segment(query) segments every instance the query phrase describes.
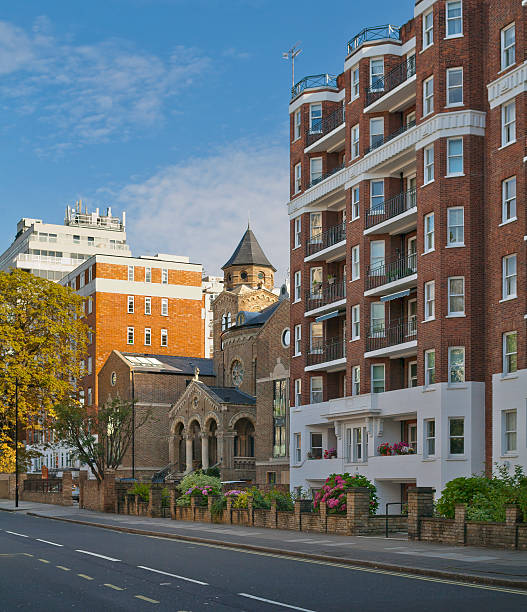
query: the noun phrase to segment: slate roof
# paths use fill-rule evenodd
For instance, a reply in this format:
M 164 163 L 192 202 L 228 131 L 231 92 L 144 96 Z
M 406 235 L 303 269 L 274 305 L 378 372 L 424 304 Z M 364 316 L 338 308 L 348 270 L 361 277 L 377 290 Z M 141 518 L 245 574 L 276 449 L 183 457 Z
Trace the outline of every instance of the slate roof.
M 237 324 L 230 329 L 240 328 L 244 327 L 253 326 L 260 326 L 264 324 L 270 318 L 281 303 L 281 301 L 278 301 L 260 311 L 256 312 L 240 311 L 237 316 L 237 317 L 242 313 L 245 319 L 243 324 Z
M 228 267 L 235 265 L 257 265 L 270 267 L 273 271 L 277 271 L 272 265 L 263 251 L 254 234 L 249 226 L 232 255 L 222 268 L 223 271 Z
M 242 391 L 234 387 L 218 387 L 206 385 L 206 388 L 218 397 L 218 401 L 221 403 L 237 405 L 255 405 L 257 401 L 255 397 Z
M 145 364 L 140 366 L 130 363 L 134 369 L 143 369 L 146 371 L 158 371 L 171 372 L 175 374 L 193 375 L 197 366 L 200 371 L 200 376 L 214 376 L 213 361 L 212 359 L 178 356 L 143 354 L 120 352 L 125 359 L 128 357 L 142 357 L 153 358 L 162 364 L 160 366 L 152 365 L 150 366 Z

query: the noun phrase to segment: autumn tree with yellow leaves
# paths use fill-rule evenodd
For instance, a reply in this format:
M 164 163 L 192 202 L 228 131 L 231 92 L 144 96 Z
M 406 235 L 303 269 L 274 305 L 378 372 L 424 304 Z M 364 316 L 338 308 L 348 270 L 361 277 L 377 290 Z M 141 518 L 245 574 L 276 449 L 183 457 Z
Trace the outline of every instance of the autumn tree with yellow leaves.
M 54 406 L 66 400 L 70 401 L 76 396 L 75 381 L 82 376 L 81 362 L 85 355 L 88 335 L 88 328 L 82 320 L 82 298 L 71 289 L 15 268 L 11 273 L 0 272 L 0 472 L 13 472 L 15 468 L 15 389 L 18 384 L 18 399 L 19 433 L 28 428 L 40 428 L 54 418 Z M 19 441 L 19 450 L 23 447 Z

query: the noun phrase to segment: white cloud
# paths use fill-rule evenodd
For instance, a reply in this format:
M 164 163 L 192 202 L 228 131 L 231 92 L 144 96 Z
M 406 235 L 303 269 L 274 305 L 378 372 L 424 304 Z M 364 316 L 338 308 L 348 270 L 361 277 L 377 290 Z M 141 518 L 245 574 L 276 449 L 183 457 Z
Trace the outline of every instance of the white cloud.
M 252 228 L 267 256 L 278 270 L 276 277 L 277 284 L 283 282 L 289 266 L 289 235 L 287 211 L 289 176 L 288 151 L 280 146 L 238 142 L 205 158 L 190 159 L 183 163 L 164 168 L 148 179 L 128 185 L 117 194 L 117 199 L 127 211 L 128 239 L 135 255 L 162 252 L 190 256 L 192 262 L 203 263 L 208 274 L 220 273 L 220 268 L 230 257 L 247 226 L 248 216 Z

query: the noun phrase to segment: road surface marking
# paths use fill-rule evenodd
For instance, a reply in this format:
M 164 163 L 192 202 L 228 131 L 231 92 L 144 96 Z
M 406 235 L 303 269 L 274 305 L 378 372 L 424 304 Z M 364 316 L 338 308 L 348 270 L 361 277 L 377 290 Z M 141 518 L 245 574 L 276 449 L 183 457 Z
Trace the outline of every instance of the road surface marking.
M 64 567 L 66 566 L 57 565 L 56 567 L 64 571 L 71 571 L 70 568 Z
M 22 555 L 30 557 L 34 557 L 34 555 L 32 554 L 26 553 L 22 553 Z
M 259 597 L 244 593 L 238 593 L 239 596 L 245 597 L 256 600 L 275 605 L 290 609 L 298 610 L 304 612 L 315 612 L 315 611 L 295 606 L 272 600 Z
M 105 583 L 104 586 L 105 586 L 112 589 L 119 591 L 123 591 L 124 589 L 115 585 L 109 583 Z
M 84 574 L 78 573 L 77 575 L 82 578 L 86 579 L 87 580 L 91 580 L 95 579 L 91 577 Z
M 10 531 L 6 530 L 6 534 L 7 533 L 21 537 L 28 538 L 28 536 L 26 535 L 15 532 Z
M 41 542 L 49 544 L 55 546 L 59 547 L 63 547 L 63 545 L 61 544 L 56 543 L 42 539 L 38 538 L 36 540 Z
M 39 558 L 38 560 L 43 563 L 49 564 L 50 562 L 50 561 L 43 559 Z
M 92 552 L 77 549 L 74 551 L 84 554 L 97 557 L 114 562 L 120 562 L 121 560 L 107 556 Z
M 159 604 L 160 602 L 156 600 L 152 599 L 142 595 L 135 595 L 134 597 L 148 602 L 154 604 Z
M 172 577 L 182 580 L 198 584 L 205 586 L 209 584 L 208 583 L 193 579 L 174 574 L 159 570 L 151 568 L 144 566 L 137 566 L 138 568 L 153 572 Z

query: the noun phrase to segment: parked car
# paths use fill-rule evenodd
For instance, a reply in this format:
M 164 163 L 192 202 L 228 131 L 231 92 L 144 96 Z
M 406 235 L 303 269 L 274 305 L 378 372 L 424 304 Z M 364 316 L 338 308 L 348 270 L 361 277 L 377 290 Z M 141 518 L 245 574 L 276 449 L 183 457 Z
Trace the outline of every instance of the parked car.
M 79 486 L 75 484 L 72 484 L 72 499 L 76 501 L 79 501 Z

